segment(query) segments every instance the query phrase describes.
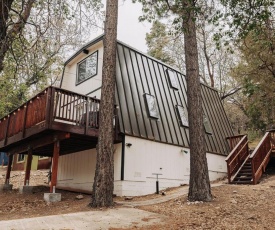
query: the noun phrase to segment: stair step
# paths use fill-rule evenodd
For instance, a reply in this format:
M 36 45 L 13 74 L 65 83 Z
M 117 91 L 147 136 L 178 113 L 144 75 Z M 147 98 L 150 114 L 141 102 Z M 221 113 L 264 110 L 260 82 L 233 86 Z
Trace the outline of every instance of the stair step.
M 238 173 L 237 177 L 238 176 L 252 176 L 252 172 L 245 172 L 241 173 Z
M 252 184 L 252 181 L 233 181 L 234 184 Z
M 249 169 L 247 168 L 251 169 L 253 167 L 249 166 L 243 166 L 242 169 Z
M 250 169 L 241 169 L 240 172 L 252 172 L 252 170 Z
M 253 178 L 251 177 L 235 177 L 234 181 L 235 180 L 251 180 Z

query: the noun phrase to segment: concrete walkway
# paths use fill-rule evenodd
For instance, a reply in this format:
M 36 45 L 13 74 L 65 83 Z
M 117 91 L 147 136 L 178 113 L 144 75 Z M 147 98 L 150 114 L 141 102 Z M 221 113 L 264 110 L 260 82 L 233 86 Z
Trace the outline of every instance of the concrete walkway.
M 147 225 L 151 225 L 163 221 L 165 221 L 165 217 L 161 215 L 132 208 L 127 208 L 116 208 L 99 211 L 94 211 L 74 213 L 68 214 L 48 216 L 31 218 L 12 220 L 6 221 L 0 221 L 0 229 L 3 230 L 63 230 L 106 230 L 110 228 L 118 228 L 116 229 L 135 227 L 142 227 Z
M 183 195 L 188 194 L 189 187 L 188 186 L 185 186 L 181 187 L 174 193 L 162 196 L 160 194 L 160 197 L 148 200 L 138 201 L 125 201 L 115 202 L 122 205 L 126 207 L 134 207 L 143 206 L 152 205 L 165 202 L 170 200 L 175 199 Z M 225 184 L 220 183 L 213 183 L 212 185 L 211 183 L 211 188 L 221 186 Z
M 116 202 L 124 206 L 117 208 L 112 208 L 100 211 L 81 212 L 68 214 L 48 216 L 13 220 L 4 221 L 0 221 L 0 230 L 65 230 L 106 230 L 110 228 L 117 228 L 115 229 L 141 227 L 165 221 L 166 217 L 162 215 L 136 209 L 134 207 L 150 205 L 161 203 L 177 198 L 188 193 L 189 186 L 183 186 L 173 193 L 150 200 L 138 201 L 130 201 Z M 222 186 L 222 183 L 215 183 L 210 185 L 213 187 Z

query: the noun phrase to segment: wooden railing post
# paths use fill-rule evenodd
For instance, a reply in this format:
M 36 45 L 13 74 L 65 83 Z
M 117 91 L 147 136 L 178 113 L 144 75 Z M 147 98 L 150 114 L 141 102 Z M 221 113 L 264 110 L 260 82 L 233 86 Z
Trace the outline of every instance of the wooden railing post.
M 253 183 L 255 186 L 256 182 L 255 172 L 256 174 L 255 170 L 254 159 L 251 160 L 252 172 L 252 177 Z
M 51 100 L 53 96 L 52 95 L 52 88 L 50 87 L 46 89 L 47 98 L 46 103 L 46 118 L 45 116 L 46 126 L 48 128 L 50 128 L 51 124 L 52 114 L 51 115 L 52 107 L 51 109 L 52 105 L 52 100 Z
M 26 128 L 27 115 L 28 109 L 28 103 L 27 103 L 23 106 L 24 110 L 24 115 L 22 129 L 22 138 L 25 138 Z
M 232 151 L 233 147 L 233 140 L 234 139 L 230 138 L 230 148 Z
M 84 134 L 86 135 L 88 130 L 89 122 L 89 98 L 87 97 L 85 97 L 86 103 L 86 107 L 85 122 L 85 127 Z
M 55 95 L 56 89 L 53 87 L 49 87 L 47 90 L 47 94 L 46 111 L 46 119 L 49 126 L 50 127 L 51 127 L 53 119 L 54 119 L 54 112 L 55 102 L 54 104 L 55 99 Z
M 9 130 L 10 126 L 9 127 L 10 121 L 10 117 L 12 116 L 8 115 L 8 119 L 5 131 L 5 134 L 4 147 L 7 143 Z

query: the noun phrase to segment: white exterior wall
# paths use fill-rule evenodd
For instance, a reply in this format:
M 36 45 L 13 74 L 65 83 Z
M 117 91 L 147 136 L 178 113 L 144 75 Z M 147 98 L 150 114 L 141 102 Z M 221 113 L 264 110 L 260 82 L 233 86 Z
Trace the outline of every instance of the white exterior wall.
M 102 85 L 102 76 L 103 54 L 103 45 L 102 41 L 101 41 L 96 44 L 88 48 L 90 54 L 86 54 L 82 53 L 80 54 L 68 63 L 65 68 L 64 73 L 63 80 L 61 88 L 69 90 L 80 94 L 85 95 L 96 89 Z M 76 86 L 77 68 L 77 64 L 84 59 L 96 51 L 98 51 L 98 60 L 97 75 L 96 75 L 89 79 L 77 85 Z M 96 98 L 100 98 L 101 89 L 91 94 L 88 95 L 92 97 L 96 96 Z
M 134 137 L 126 136 L 125 143 L 132 143 L 131 147 L 125 146 L 124 165 L 124 180 L 121 182 L 121 162 L 122 144 L 115 144 L 114 165 L 114 177 L 115 181 L 114 186 L 114 194 L 121 196 L 133 196 L 150 194 L 156 192 L 156 176 L 152 173 L 162 173 L 159 177 L 159 186 L 160 190 L 170 187 L 174 187 L 189 183 L 190 163 L 190 153 L 189 149 Z M 91 193 L 94 178 L 96 161 L 96 149 L 92 149 L 62 156 L 59 158 L 58 171 L 58 177 L 57 188 L 61 188 L 70 190 L 81 191 Z M 225 156 L 207 153 L 208 166 L 210 179 L 212 181 L 226 176 L 227 172 Z
M 121 187 L 117 195 L 122 196 L 130 196 L 143 195 L 153 193 L 156 191 L 156 176 L 152 173 L 162 173 L 159 177 L 159 183 L 160 189 L 171 187 L 180 186 L 180 184 L 189 184 L 190 162 L 190 153 L 189 149 L 157 142 L 142 139 L 128 136 L 126 136 L 125 143 L 131 143 L 132 147 L 125 147 L 124 181 L 117 182 L 117 186 Z M 226 176 L 227 171 L 225 159 L 225 156 L 216 155 L 216 154 L 207 153 L 208 164 L 210 180 L 212 181 L 222 177 Z
M 57 184 L 57 188 L 60 188 L 77 191 L 81 191 L 89 193 L 93 190 L 92 189 L 95 173 L 96 159 L 96 149 L 92 149 L 65 155 L 59 157 L 58 168 Z M 122 144 L 115 144 L 114 163 L 114 177 L 115 181 L 120 180 L 121 173 L 121 150 Z

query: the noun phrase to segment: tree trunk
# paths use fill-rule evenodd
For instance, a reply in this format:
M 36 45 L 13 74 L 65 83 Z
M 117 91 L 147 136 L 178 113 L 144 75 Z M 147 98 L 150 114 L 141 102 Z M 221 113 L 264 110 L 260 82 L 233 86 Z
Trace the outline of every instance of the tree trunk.
M 99 117 L 99 135 L 97 149 L 97 156 L 96 169 L 93 187 L 91 205 L 93 207 L 107 207 L 113 205 L 114 172 L 114 151 L 113 140 L 114 134 L 113 123 L 115 99 L 115 85 L 116 63 L 116 50 L 117 26 L 118 4 L 118 0 L 107 0 L 106 18 L 105 25 L 104 47 L 103 62 L 102 83 L 102 87 Z
M 8 27 L 7 22 L 9 18 L 9 14 L 11 10 L 12 2 L 13 4 L 14 0 L 4 0 L 0 1 L 0 54 L 0 73 L 1 73 L 4 67 L 3 61 L 4 62 L 5 55 L 10 48 L 13 42 L 16 38 L 22 31 L 30 15 L 35 0 L 28 0 L 24 6 L 22 1 L 22 8 L 25 8 L 22 12 L 18 17 L 18 19 L 16 23 L 14 23 L 12 27 L 8 30 Z
M 195 14 L 193 8 L 195 4 L 194 0 L 183 0 L 183 5 L 186 10 L 183 16 L 184 42 L 185 46 L 186 71 L 187 91 L 188 110 L 190 145 L 190 178 L 188 199 L 191 201 L 211 201 L 212 197 L 207 164 L 205 142 L 205 134 L 203 124 L 203 115 L 201 91 L 199 74 L 198 53 L 196 35 Z

